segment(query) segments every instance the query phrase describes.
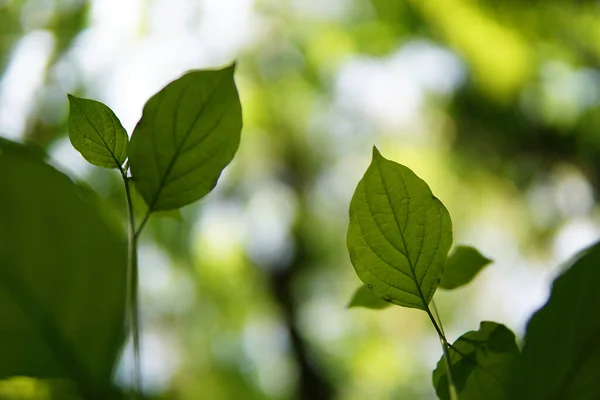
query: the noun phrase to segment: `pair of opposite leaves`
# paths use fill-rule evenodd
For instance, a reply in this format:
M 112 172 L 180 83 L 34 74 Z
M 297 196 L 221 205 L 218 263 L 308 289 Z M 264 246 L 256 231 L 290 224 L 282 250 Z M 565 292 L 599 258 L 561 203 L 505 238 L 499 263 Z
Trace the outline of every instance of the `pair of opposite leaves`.
M 107 168 L 117 168 L 124 174 L 123 164 L 128 161 L 134 186 L 148 207 L 148 212 L 175 210 L 202 198 L 214 188 L 222 171 L 231 161 L 239 146 L 242 123 L 241 105 L 233 77 L 235 64 L 223 69 L 193 71 L 169 84 L 150 99 L 144 107 L 142 116 L 135 128 L 130 141 L 125 130 L 112 110 L 100 102 L 70 96 L 69 137 L 73 146 L 92 164 Z
M 600 319 L 595 317 L 600 306 L 600 292 L 594 288 L 600 280 L 600 243 L 582 252 L 567 271 L 555 281 L 548 303 L 533 315 L 528 324 L 522 353 L 517 346 L 514 333 L 501 324 L 483 321 L 478 331 L 467 332 L 456 340 L 449 352 L 454 383 L 461 399 L 600 399 L 600 384 L 597 378 L 600 367 L 600 346 L 597 339 L 600 335 Z M 425 183 L 408 168 L 384 158 L 375 147 L 372 162 L 358 186 L 351 201 L 347 243 L 352 263 L 358 275 L 365 285 L 358 290 L 350 305 L 381 309 L 384 302 L 426 310 L 438 285 L 449 290 L 469 282 L 481 268 L 490 262 L 472 248 L 458 247 L 450 257 L 446 257 L 452 241 L 452 228 L 448 212 Z M 442 357 L 433 373 L 433 383 L 439 398 L 449 399 L 446 365 Z
M 75 381 L 85 395 L 108 398 L 97 394 L 112 392 L 112 374 L 125 335 L 124 328 L 127 254 L 121 230 L 107 221 L 97 196 L 45 162 L 45 154 L 37 149 L 0 139 L 0 185 L 4 190 L 0 200 L 0 319 L 7 323 L 0 331 L 0 379 L 20 375 L 42 378 L 66 378 Z M 130 142 L 119 120 L 109 108 L 98 102 L 70 96 L 69 136 L 74 147 L 93 165 L 117 169 L 125 176 L 127 168 L 123 166 L 128 158 L 135 187 L 151 212 L 176 209 L 201 198 L 213 188 L 222 170 L 231 160 L 238 147 L 242 122 L 240 102 L 233 78 L 234 65 L 220 70 L 193 71 L 168 85 L 148 101 Z

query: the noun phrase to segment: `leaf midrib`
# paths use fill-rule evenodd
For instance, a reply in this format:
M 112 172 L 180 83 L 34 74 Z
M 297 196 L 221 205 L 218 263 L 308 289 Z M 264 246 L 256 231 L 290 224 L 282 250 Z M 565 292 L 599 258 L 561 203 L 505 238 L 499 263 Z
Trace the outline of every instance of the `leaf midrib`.
M 101 140 L 107 150 L 111 156 L 117 168 L 121 167 L 121 165 L 115 156 L 114 152 L 111 150 L 101 133 L 98 130 L 92 122 L 88 117 L 83 108 L 78 105 L 76 101 L 75 103 L 76 107 L 80 110 L 81 114 L 83 117 L 90 125 L 96 133 Z M 116 144 L 117 139 L 115 133 L 115 146 Z M 113 129 L 114 127 L 114 122 L 113 124 Z
M 175 149 L 175 151 L 167 167 L 163 176 L 160 181 L 155 195 L 148 209 L 148 213 L 153 212 L 162 192 L 167 183 L 167 179 L 172 171 L 187 140 L 191 134 L 196 124 L 205 111 L 211 99 L 221 86 L 224 78 L 224 74 L 222 74 L 213 91 L 209 95 L 195 117 L 180 143 Z M 175 113 L 172 129 L 172 133 L 174 136 L 176 132 L 177 118 L 180 107 L 177 107 Z M 176 104 L 180 104 L 185 94 L 190 87 L 190 85 L 183 90 Z M 209 135 L 211 131 L 208 131 L 205 136 Z M 154 129 L 153 127 L 153 133 L 156 133 Z
M 412 277 L 420 298 L 423 303 L 424 309 L 428 309 L 428 305 L 416 276 L 415 266 L 413 264 L 410 257 L 403 230 L 401 228 L 395 210 L 392 205 L 384 176 L 380 166 L 380 161 L 377 157 L 377 170 L 381 178 L 385 192 L 385 197 L 389 205 L 397 227 L 401 237 L 405 252 L 404 256 L 405 256 L 408 262 Z M 410 200 L 407 203 L 407 225 L 408 223 L 408 215 L 410 215 L 410 208 L 409 210 Z M 404 177 L 400 180 L 402 181 L 407 195 L 408 197 L 408 189 L 404 181 Z M 423 236 L 423 240 L 421 243 L 421 248 L 425 239 Z M 379 225 L 376 219 L 374 219 L 379 227 Z M 392 241 L 389 242 L 395 247 Z M 402 253 L 398 248 L 397 250 Z
M 410 275 L 403 271 L 396 268 L 388 261 L 383 258 L 367 240 L 363 240 L 363 241 L 376 257 L 382 261 L 382 262 L 410 279 L 412 278 Z M 371 269 L 367 263 L 363 263 L 366 269 L 377 279 L 394 288 L 418 299 L 421 300 L 420 295 L 408 291 L 394 284 L 385 281 L 377 276 L 377 274 L 373 273 Z M 358 223 L 358 229 L 360 230 L 361 236 L 365 236 L 362 230 L 362 227 Z M 408 303 L 410 302 L 406 301 L 404 302 Z M 417 304 L 415 303 L 410 303 L 411 304 Z

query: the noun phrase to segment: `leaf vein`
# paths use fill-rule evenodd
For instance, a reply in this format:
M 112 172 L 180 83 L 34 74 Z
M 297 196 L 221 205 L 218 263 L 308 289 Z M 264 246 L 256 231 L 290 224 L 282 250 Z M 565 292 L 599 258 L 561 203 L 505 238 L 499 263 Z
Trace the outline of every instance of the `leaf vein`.
M 179 147 L 176 147 L 176 150 L 160 181 L 157 191 L 149 207 L 148 212 L 152 212 L 158 201 L 161 193 L 165 186 L 166 186 L 167 180 L 173 168 L 179 157 L 181 150 L 194 128 L 199 119 L 204 113 L 206 108 L 213 96 L 218 90 L 224 78 L 221 76 L 218 82 L 194 118 L 191 125 L 184 135 L 183 139 Z

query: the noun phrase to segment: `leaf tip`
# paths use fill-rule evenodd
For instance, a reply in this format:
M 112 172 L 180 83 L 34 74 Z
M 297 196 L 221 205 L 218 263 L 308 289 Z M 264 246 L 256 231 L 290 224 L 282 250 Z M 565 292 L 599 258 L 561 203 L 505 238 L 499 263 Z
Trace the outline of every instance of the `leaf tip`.
M 376 146 L 373 146 L 372 152 L 373 158 L 380 157 L 382 157 L 380 152 Z
M 69 105 L 72 106 L 82 104 L 85 100 L 76 96 L 71 94 L 67 94 L 68 102 L 69 100 Z
M 375 146 L 373 146 L 372 155 L 372 164 L 379 165 L 381 162 L 388 161 L 381 153 L 377 147 Z
M 222 67 L 221 71 L 226 72 L 232 75 L 230 76 L 233 76 L 237 68 L 238 62 L 238 61 L 239 60 L 235 59 L 233 61 L 226 65 Z

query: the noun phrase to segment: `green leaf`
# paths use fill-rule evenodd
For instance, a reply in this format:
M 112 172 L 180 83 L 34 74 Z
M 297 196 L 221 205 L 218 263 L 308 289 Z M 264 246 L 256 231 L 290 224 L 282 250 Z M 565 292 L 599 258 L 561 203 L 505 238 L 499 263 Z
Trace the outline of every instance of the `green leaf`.
M 467 284 L 479 273 L 481 269 L 493 261 L 486 258 L 475 248 L 468 246 L 457 246 L 453 252 L 449 255 L 441 277 L 439 287 L 445 289 L 453 289 Z
M 449 350 L 451 368 L 453 380 L 461 400 L 494 400 L 507 399 L 508 382 L 519 353 L 514 333 L 503 325 L 494 322 L 482 321 L 478 331 L 470 331 L 458 338 Z M 433 374 L 433 384 L 439 398 L 443 400 L 450 399 L 448 387 L 446 363 L 442 355 Z
M 443 205 L 432 193 L 427 184 L 406 167 L 386 159 L 374 148 L 372 161 L 364 176 L 358 185 L 350 203 L 350 223 L 347 236 L 347 243 L 352 263 L 360 279 L 379 297 L 389 302 L 402 306 L 426 310 L 438 284 L 438 280 L 452 242 L 452 228 L 449 213 Z
M 13 155 L 30 158 L 32 160 L 40 161 L 44 161 L 47 157 L 43 149 L 33 144 L 29 143 L 20 143 L 12 141 L 2 137 L 0 137 L 0 155 Z
M 600 308 L 600 243 L 595 245 L 579 254 L 571 267 L 554 281 L 548 302 L 532 316 L 526 328 L 525 343 L 515 378 L 511 399 L 600 399 L 600 318 L 598 317 Z
M 235 64 L 221 70 L 201 70 L 190 72 L 168 85 L 148 101 L 144 108 L 143 115 L 133 133 L 129 150 L 129 160 L 133 178 L 140 193 L 152 212 L 177 209 L 202 198 L 214 188 L 222 171 L 231 161 L 239 145 L 242 122 L 241 106 L 234 80 Z
M 100 102 L 68 95 L 70 104 L 69 125 L 69 138 L 74 148 L 79 151 L 86 160 L 94 165 L 107 168 L 121 168 L 127 157 L 128 136 L 117 117 L 110 108 Z
M 91 192 L 82 190 L 63 174 L 42 162 L 33 160 L 28 156 L 2 154 L 0 158 L 0 274 L 0 355 L 0 378 L 21 375 L 42 378 L 67 378 L 76 381 L 86 394 L 94 393 L 99 398 L 105 398 L 100 394 L 109 387 L 113 370 L 124 336 L 124 321 L 127 251 L 123 231 L 117 231 L 106 221 L 98 210 L 98 202 L 90 201 Z
M 361 285 L 355 292 L 352 299 L 349 304 L 347 308 L 360 307 L 375 309 L 383 309 L 387 308 L 393 304 L 383 300 L 375 295 L 366 285 Z

